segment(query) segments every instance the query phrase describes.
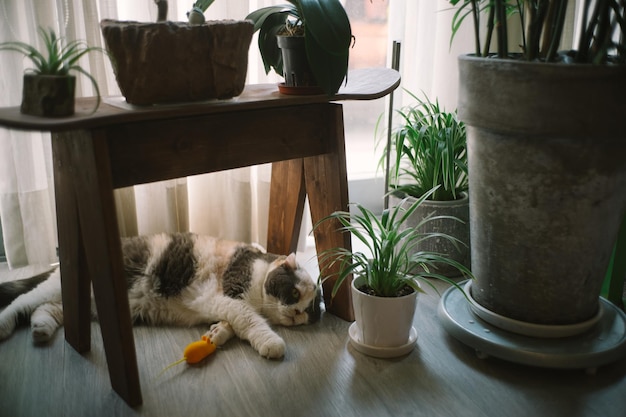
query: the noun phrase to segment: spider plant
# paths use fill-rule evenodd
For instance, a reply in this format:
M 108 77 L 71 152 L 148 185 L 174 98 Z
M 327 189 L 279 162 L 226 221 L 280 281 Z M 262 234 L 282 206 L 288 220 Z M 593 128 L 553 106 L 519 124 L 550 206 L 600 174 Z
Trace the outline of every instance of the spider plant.
M 97 94 L 97 102 L 94 111 L 99 107 L 101 97 L 97 82 L 91 74 L 90 74 L 78 64 L 79 59 L 91 51 L 99 51 L 107 54 L 103 48 L 95 47 L 89 47 L 86 42 L 80 40 L 76 40 L 68 42 L 62 37 L 58 37 L 53 29 L 44 29 L 39 26 L 38 31 L 44 45 L 44 51 L 40 52 L 37 48 L 29 44 L 18 41 L 13 41 L 0 43 L 0 51 L 13 51 L 21 53 L 33 62 L 34 68 L 26 70 L 39 75 L 60 76 L 67 76 L 72 71 L 78 72 L 86 76 L 91 82 Z
M 565 20 L 568 4 L 568 0 L 449 0 L 450 4 L 459 7 L 454 15 L 452 25 L 453 37 L 466 17 L 471 16 L 474 25 L 475 45 L 475 55 L 484 57 L 489 55 L 493 37 L 495 32 L 497 54 L 499 58 L 509 58 L 507 20 L 509 16 L 517 15 L 523 30 L 522 37 L 519 41 L 522 48 L 522 55 L 525 60 L 532 61 L 539 60 L 549 62 L 563 60 L 567 62 L 601 64 L 609 62 L 626 63 L 626 2 L 622 0 L 582 0 L 582 26 L 575 50 L 560 54 L 558 50 L 565 26 Z M 481 20 L 486 17 L 486 36 L 481 40 L 480 31 Z
M 447 112 L 441 109 L 437 99 L 434 103 L 426 97 L 422 100 L 409 91 L 405 90 L 417 103 L 396 110 L 402 121 L 400 125 L 392 131 L 390 144 L 394 157 L 390 169 L 390 188 L 396 193 L 418 198 L 434 189 L 429 199 L 439 201 L 459 199 L 461 193 L 467 191 L 468 181 L 466 134 L 464 123 L 458 120 L 456 112 Z M 385 164 L 385 158 L 381 158 L 381 164 Z
M 335 221 L 339 223 L 340 231 L 349 233 L 365 245 L 367 251 L 351 251 L 341 247 L 333 248 L 323 252 L 320 256 L 320 269 L 323 276 L 338 263 L 338 272 L 328 275 L 324 279 L 337 277 L 331 295 L 334 297 L 343 282 L 354 274 L 365 278 L 366 284 L 372 294 L 384 297 L 394 297 L 402 294 L 402 290 L 407 286 L 416 291 L 422 291 L 418 282 L 422 281 L 437 291 L 436 287 L 424 278 L 435 278 L 446 282 L 460 289 L 456 282 L 436 272 L 435 264 L 447 264 L 455 267 L 464 274 L 471 277 L 471 272 L 463 265 L 441 254 L 430 252 L 412 250 L 419 242 L 427 239 L 442 238 L 458 243 L 455 238 L 442 233 L 433 232 L 423 233 L 419 232 L 420 226 L 441 216 L 425 218 L 418 227 L 402 229 L 402 225 L 411 215 L 435 190 L 431 190 L 406 208 L 401 204 L 392 208 L 384 210 L 380 218 L 367 208 L 359 204 L 354 204 L 356 209 L 354 214 L 347 211 L 337 211 L 318 222 L 315 227 L 327 221 Z
M 278 75 L 283 76 L 283 65 L 281 52 L 277 45 L 276 36 L 282 34 L 291 35 L 295 32 L 304 33 L 306 51 L 313 74 L 319 85 L 329 96 L 336 93 L 341 85 L 347 73 L 348 65 L 349 48 L 352 41 L 352 36 L 350 22 L 346 13 L 339 0 L 287 0 L 289 4 L 261 8 L 249 14 L 246 19 L 254 21 L 254 30 L 259 32 L 258 45 L 267 74 L 273 69 Z

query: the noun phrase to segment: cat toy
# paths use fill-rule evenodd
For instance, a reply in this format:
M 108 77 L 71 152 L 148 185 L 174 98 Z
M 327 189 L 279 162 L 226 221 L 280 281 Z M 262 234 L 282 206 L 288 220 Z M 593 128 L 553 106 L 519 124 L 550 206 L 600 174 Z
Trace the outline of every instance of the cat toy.
M 202 339 L 188 344 L 183 353 L 183 358 L 172 363 L 164 368 L 159 375 L 159 376 L 167 370 L 181 363 L 186 362 L 189 364 L 195 364 L 201 361 L 208 356 L 215 352 L 217 346 L 212 342 L 208 336 L 202 336 Z

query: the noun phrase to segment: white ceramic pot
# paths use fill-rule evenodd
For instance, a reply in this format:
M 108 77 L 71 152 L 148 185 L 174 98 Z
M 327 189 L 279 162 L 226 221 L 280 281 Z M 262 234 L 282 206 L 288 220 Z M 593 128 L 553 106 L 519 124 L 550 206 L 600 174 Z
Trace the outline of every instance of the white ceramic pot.
M 407 345 L 410 337 L 417 300 L 417 292 L 401 297 L 384 297 L 372 296 L 362 292 L 357 288 L 364 283 L 364 277 L 358 277 L 352 281 L 352 297 L 358 337 L 362 344 L 373 347 L 392 348 Z

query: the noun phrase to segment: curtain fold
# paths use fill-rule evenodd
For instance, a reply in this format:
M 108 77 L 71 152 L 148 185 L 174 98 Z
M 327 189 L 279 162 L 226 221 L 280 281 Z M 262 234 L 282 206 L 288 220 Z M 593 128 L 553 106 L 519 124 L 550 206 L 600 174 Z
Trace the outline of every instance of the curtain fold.
M 188 231 L 211 234 L 224 238 L 266 244 L 270 165 L 265 165 L 226 172 L 209 174 L 124 188 L 115 191 L 116 210 L 121 236 L 165 232 Z M 0 219 L 8 264 L 12 268 L 30 264 L 56 262 L 56 219 L 49 133 L 22 132 L 0 129 Z M 86 40 L 90 46 L 104 46 L 98 22 L 103 18 L 144 21 L 156 21 L 156 6 L 152 0 L 1 0 L 0 8 L 0 42 L 15 40 L 38 44 L 37 26 L 50 27 L 69 40 L 78 39 Z M 0 61 L 0 106 L 18 106 L 21 101 L 22 75 L 29 64 L 20 54 L 3 52 Z M 103 54 L 90 53 L 79 63 L 97 79 L 102 96 L 121 95 L 110 63 Z M 266 0 L 249 2 L 218 2 L 210 9 L 209 18 L 221 19 L 226 18 L 241 19 L 253 8 L 276 3 Z M 190 1 L 169 1 L 169 19 L 184 20 L 186 11 L 190 8 Z M 254 43 L 251 48 L 251 68 L 248 82 L 258 82 L 263 73 L 259 70 L 258 57 Z M 94 96 L 95 92 L 90 82 L 83 76 L 77 75 L 77 96 Z
M 269 200 L 270 164 L 119 189 L 115 191 L 116 209 L 121 236 L 163 232 L 186 231 L 211 234 L 222 238 L 266 244 Z M 8 261 L 11 267 L 35 263 L 56 262 L 56 223 L 49 134 L 12 131 L 0 128 L 0 219 Z M 466 23 L 450 46 L 451 12 L 448 0 L 372 0 L 388 2 L 389 42 L 399 39 L 402 43 L 401 75 L 403 87 L 419 95 L 423 92 L 449 110 L 456 108 L 458 83 L 456 57 L 473 49 L 472 26 Z M 50 27 L 69 39 L 82 39 L 92 46 L 104 47 L 98 22 L 103 18 L 144 21 L 156 21 L 156 7 L 153 0 L 0 0 L 0 41 L 17 40 L 38 44 L 37 26 Z M 3 51 L 0 60 L 0 106 L 18 106 L 21 101 L 22 75 L 29 63 L 18 54 Z M 121 95 L 109 60 L 99 53 L 90 53 L 79 63 L 96 78 L 103 96 Z M 208 19 L 243 18 L 251 10 L 273 4 L 283 4 L 283 0 L 220 1 L 213 3 L 207 14 Z M 265 75 L 256 45 L 257 39 L 255 35 L 250 50 L 247 83 L 276 82 L 280 79 L 275 74 Z M 192 0 L 169 0 L 169 20 L 183 20 Z M 86 76 L 77 75 L 77 96 L 93 96 L 95 92 Z M 400 92 L 396 96 L 396 108 L 413 100 Z M 574 23 L 572 6 L 570 24 Z

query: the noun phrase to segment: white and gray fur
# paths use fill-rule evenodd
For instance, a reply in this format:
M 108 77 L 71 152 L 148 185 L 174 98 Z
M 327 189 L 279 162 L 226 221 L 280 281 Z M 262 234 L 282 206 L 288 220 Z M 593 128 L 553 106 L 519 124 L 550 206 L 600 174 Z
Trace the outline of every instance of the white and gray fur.
M 282 338 L 271 329 L 270 324 L 292 326 L 316 322 L 320 316 L 320 292 L 308 273 L 297 265 L 294 254 L 282 256 L 267 253 L 252 245 L 188 233 L 184 234 L 163 234 L 147 237 L 126 238 L 121 241 L 128 286 L 128 295 L 132 319 L 143 323 L 191 326 L 204 324 L 211 325 L 207 334 L 218 347 L 234 336 L 248 341 L 265 358 L 281 358 L 285 353 L 285 344 Z M 28 279 L 0 284 L 0 306 L 9 304 L 0 314 L 0 341 L 12 335 L 21 317 L 30 317 L 32 336 L 35 342 L 49 341 L 63 322 L 61 296 L 60 273 L 58 269 L 49 275 L 42 275 Z M 91 307 L 95 318 L 95 307 Z

